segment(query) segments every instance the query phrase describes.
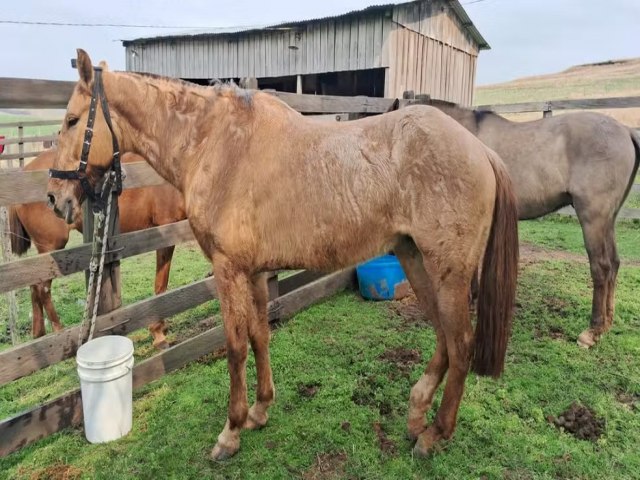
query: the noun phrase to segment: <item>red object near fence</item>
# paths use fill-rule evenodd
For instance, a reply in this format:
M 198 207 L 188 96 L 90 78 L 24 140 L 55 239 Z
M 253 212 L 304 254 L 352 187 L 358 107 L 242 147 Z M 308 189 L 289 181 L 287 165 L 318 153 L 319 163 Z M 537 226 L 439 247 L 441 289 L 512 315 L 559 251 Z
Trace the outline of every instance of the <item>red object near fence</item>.
M 1 155 L 4 151 L 5 146 L 4 144 L 0 144 L 0 153 Z M 5 136 L 1 135 L 0 136 L 0 140 L 4 140 L 5 138 Z

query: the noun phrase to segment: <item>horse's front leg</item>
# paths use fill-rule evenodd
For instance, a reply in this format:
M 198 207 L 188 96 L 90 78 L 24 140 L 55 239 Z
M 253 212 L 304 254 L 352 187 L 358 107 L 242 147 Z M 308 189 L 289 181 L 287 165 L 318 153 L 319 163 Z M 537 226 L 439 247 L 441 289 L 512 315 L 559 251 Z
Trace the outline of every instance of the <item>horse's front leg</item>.
M 268 419 L 267 410 L 274 400 L 275 394 L 270 363 L 269 352 L 270 330 L 267 312 L 268 293 L 267 280 L 267 274 L 263 273 L 256 276 L 253 281 L 254 314 L 248 328 L 250 342 L 255 356 L 257 376 L 256 401 L 249 410 L 247 420 L 244 427 L 250 429 L 258 429 L 265 425 Z
M 225 331 L 228 366 L 230 377 L 230 392 L 227 421 L 211 454 L 212 460 L 223 460 L 232 456 L 239 450 L 240 442 L 240 433 L 247 419 L 248 411 L 246 376 L 246 364 L 248 348 L 248 333 L 255 311 L 252 280 L 249 274 L 241 269 L 225 256 L 216 253 L 213 260 L 217 291 L 219 296 Z

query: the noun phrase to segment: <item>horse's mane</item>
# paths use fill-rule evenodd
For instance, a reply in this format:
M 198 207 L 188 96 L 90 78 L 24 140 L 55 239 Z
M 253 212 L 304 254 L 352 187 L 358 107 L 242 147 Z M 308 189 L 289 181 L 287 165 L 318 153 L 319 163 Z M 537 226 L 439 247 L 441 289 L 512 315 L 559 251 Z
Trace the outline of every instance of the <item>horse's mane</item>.
M 121 71 L 117 73 L 124 73 L 135 77 L 139 77 L 143 79 L 161 80 L 167 83 L 196 90 L 202 92 L 211 92 L 211 90 L 221 93 L 227 91 L 232 93 L 241 98 L 246 98 L 250 97 L 249 91 L 240 87 L 232 80 L 228 80 L 226 81 L 215 78 L 207 85 L 203 85 L 174 77 L 169 77 L 155 73 L 145 72 L 127 72 Z

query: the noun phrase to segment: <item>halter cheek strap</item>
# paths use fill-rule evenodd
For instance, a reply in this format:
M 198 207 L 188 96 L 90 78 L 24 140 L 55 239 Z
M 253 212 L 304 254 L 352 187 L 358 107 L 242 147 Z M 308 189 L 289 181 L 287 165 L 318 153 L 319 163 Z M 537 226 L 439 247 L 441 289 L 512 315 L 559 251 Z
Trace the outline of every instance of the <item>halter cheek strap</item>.
M 87 197 L 94 201 L 96 208 L 102 208 L 105 204 L 109 189 L 95 189 L 88 180 L 86 172 L 93 134 L 93 130 L 97 109 L 97 102 L 100 101 L 101 108 L 112 138 L 112 161 L 109 169 L 105 175 L 111 170 L 114 174 L 114 182 L 113 193 L 120 194 L 122 190 L 122 173 L 118 140 L 115 134 L 112 123 L 102 79 L 102 67 L 94 67 L 94 80 L 88 118 L 84 136 L 79 166 L 76 170 L 49 170 L 49 177 L 66 180 L 78 180 Z

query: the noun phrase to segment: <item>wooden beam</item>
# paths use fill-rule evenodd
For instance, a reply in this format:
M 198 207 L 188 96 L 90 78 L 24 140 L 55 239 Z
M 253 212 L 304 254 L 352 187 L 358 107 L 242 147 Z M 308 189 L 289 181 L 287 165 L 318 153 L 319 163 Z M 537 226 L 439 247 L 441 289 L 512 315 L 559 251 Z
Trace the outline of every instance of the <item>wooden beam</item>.
M 55 108 L 66 108 L 68 101 L 72 94 L 76 82 L 66 81 L 41 80 L 18 78 L 0 78 L 0 108 L 36 108 L 40 109 Z
M 68 427 L 80 425 L 82 421 L 82 404 L 79 390 L 74 390 L 41 406 L 7 419 L 0 424 L 0 457 L 4 457 L 21 448 Z M 186 341 L 134 366 L 133 379 L 134 388 L 138 388 L 159 378 L 164 374 L 182 367 L 188 363 L 205 355 L 216 351 L 224 346 L 224 333 L 221 325 Z M 276 311 L 281 318 L 288 318 L 319 300 L 351 286 L 355 277 L 355 269 L 351 268 L 327 276 L 279 298 L 269 303 L 270 318 L 274 318 Z
M 155 322 L 172 316 L 217 298 L 214 277 L 208 278 L 140 301 L 99 316 L 96 321 L 95 337 L 111 334 L 124 335 Z M 13 348 L 0 352 L 0 386 L 69 358 L 75 355 L 79 333 L 79 325 L 19 345 Z M 282 296 L 321 278 L 325 273 L 304 271 L 279 281 L 277 290 L 272 286 L 273 299 L 278 292 Z
M 35 284 L 49 279 L 56 278 L 88 269 L 91 253 L 91 245 L 84 244 L 76 247 L 33 256 L 14 261 L 0 266 L 0 293 Z M 193 240 L 193 234 L 187 220 L 176 223 L 115 236 L 110 241 L 108 248 L 109 252 L 105 262 L 112 262 L 150 251 Z
M 29 158 L 34 157 L 44 152 L 44 150 L 37 150 L 39 151 L 21 152 L 8 154 L 4 154 L 0 155 L 0 161 L 7 160 L 11 160 L 23 158 Z M 3 172 L 0 175 L 7 174 Z M 2 195 L 1 191 L 0 195 Z
M 33 121 L 31 120 L 27 121 L 7 122 L 0 122 L 0 128 L 11 128 L 22 127 L 43 126 L 56 125 L 61 126 L 64 119 L 52 119 L 50 120 L 37 120 Z
M 95 337 L 111 334 L 125 335 L 158 320 L 165 319 L 216 298 L 215 282 L 212 277 L 157 295 L 99 316 L 96 320 Z M 59 332 L 50 334 L 19 345 L 13 348 L 0 352 L 0 386 L 74 356 L 78 347 L 78 341 L 80 326 L 76 325 Z
M 37 136 L 26 137 L 18 138 L 12 138 L 0 139 L 0 145 L 6 145 L 22 143 L 31 143 L 36 142 L 51 141 L 57 139 L 57 134 L 49 134 L 51 135 Z
M 540 102 L 531 102 L 508 104 L 482 105 L 475 107 L 478 110 L 489 110 L 498 113 L 518 113 L 548 111 L 563 110 L 613 109 L 620 108 L 636 108 L 640 107 L 640 95 L 633 97 L 621 97 L 563 100 L 556 100 Z
M 44 201 L 46 197 L 48 174 L 48 170 L 36 170 L 32 171 L 13 171 L 5 173 L 0 173 L 0 206 L 6 206 L 14 204 L 24 204 Z M 123 170 L 126 177 L 123 182 L 124 189 L 160 185 L 166 182 L 146 161 L 123 164 Z M 9 156 L 1 156 L 0 159 L 9 158 Z
M 296 110 L 302 113 L 383 113 L 387 111 L 393 103 L 394 99 L 368 97 L 362 96 L 353 97 L 324 95 L 298 94 L 274 91 L 267 92 L 274 95 Z
M 318 279 L 325 275 L 326 273 L 308 270 L 305 270 L 278 281 L 280 295 L 286 294 Z

